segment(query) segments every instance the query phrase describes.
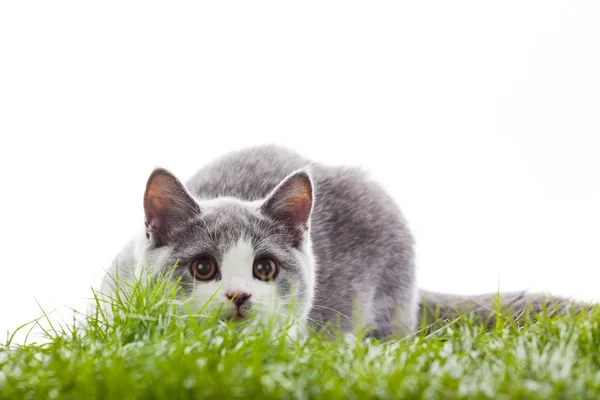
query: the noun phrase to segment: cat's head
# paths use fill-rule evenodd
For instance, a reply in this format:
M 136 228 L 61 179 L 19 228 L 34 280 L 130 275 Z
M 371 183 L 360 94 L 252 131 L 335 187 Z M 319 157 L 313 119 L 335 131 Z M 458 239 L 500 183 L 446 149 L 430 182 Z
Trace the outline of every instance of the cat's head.
M 223 318 L 244 319 L 252 315 L 285 318 L 291 313 L 293 319 L 306 319 L 311 306 L 315 279 L 310 241 L 310 218 L 314 200 L 313 184 L 307 171 L 298 171 L 290 174 L 264 199 L 252 202 L 226 197 L 204 200 L 195 199 L 174 175 L 163 169 L 156 169 L 149 178 L 144 197 L 144 206 L 146 221 L 146 234 L 145 259 L 159 262 L 158 270 L 177 264 L 172 277 L 180 279 L 182 291 L 190 304 L 199 309 L 212 310 L 219 309 Z

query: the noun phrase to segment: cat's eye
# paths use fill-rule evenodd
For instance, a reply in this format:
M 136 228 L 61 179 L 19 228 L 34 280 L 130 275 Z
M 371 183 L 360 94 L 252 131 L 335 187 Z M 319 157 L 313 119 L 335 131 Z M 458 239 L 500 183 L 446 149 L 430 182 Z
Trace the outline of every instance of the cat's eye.
M 208 281 L 217 278 L 218 269 L 216 263 L 210 258 L 203 257 L 197 259 L 192 262 L 190 266 L 190 270 L 196 279 L 203 281 Z
M 253 274 L 255 278 L 264 281 L 270 281 L 274 279 L 277 275 L 278 271 L 277 264 L 273 260 L 266 258 L 261 259 L 257 259 L 254 263 L 253 268 Z

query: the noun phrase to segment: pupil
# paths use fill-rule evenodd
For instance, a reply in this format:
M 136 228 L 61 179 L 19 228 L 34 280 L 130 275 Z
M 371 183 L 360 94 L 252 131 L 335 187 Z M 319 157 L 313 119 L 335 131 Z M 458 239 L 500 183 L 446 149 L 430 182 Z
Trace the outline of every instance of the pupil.
M 202 275 L 207 275 L 210 271 L 210 267 L 206 264 L 199 264 L 197 268 L 198 272 Z
M 258 266 L 259 272 L 263 275 L 269 275 L 270 271 L 270 265 L 268 264 L 264 264 L 260 263 Z

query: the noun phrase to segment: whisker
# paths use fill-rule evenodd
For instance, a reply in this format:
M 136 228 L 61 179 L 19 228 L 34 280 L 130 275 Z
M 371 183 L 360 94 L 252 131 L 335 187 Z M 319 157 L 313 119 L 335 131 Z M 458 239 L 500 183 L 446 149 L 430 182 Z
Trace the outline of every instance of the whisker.
M 332 336 L 334 336 L 332 332 L 327 329 L 324 325 L 315 320 L 311 318 L 307 317 L 307 320 L 313 323 L 319 327 L 320 328 L 324 330 Z M 278 316 L 287 319 L 288 315 L 282 313 L 275 310 L 271 311 Z M 313 333 L 318 334 L 317 330 L 308 325 L 305 326 L 313 332 Z
M 324 323 L 323 321 L 319 321 L 315 319 L 308 316 L 305 319 L 313 323 L 331 335 L 334 336 L 332 332 L 326 328 L 325 329 Z M 289 315 L 273 309 L 268 310 L 277 315 L 285 318 L 289 317 Z M 268 307 L 272 304 L 271 303 L 265 300 L 256 301 L 256 304 L 260 304 L 262 306 Z M 299 303 L 288 303 L 291 305 L 302 305 Z M 352 323 L 352 320 L 347 317 L 345 318 L 348 318 Z M 344 316 L 341 312 L 340 314 Z
M 312 305 L 313 308 L 320 308 L 332 311 L 337 314 L 347 319 L 348 321 L 353 322 L 352 318 L 351 318 L 345 314 L 337 310 L 326 306 L 318 305 L 314 304 L 316 305 Z M 290 303 L 288 304 L 295 305 L 302 305 L 302 303 Z

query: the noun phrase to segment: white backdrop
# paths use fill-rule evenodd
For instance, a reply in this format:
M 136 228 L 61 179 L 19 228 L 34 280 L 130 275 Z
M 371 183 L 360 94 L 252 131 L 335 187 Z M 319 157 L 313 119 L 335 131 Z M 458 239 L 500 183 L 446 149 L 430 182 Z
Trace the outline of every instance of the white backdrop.
M 600 28 L 599 2 L 411 2 L 214 2 L 210 3 L 104 2 L 71 2 L 3 2 L 0 6 L 0 202 L 1 222 L 0 333 L 39 315 L 34 296 L 44 307 L 81 306 L 117 251 L 143 223 L 142 192 L 151 168 L 163 165 L 185 180 L 199 167 L 227 151 L 254 144 L 280 143 L 325 163 L 364 165 L 397 199 L 416 234 L 420 286 L 430 289 L 463 293 L 519 289 L 544 290 L 588 300 L 600 297 Z

